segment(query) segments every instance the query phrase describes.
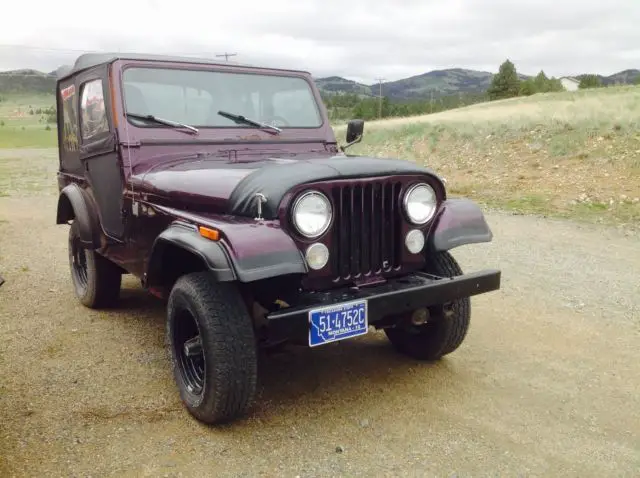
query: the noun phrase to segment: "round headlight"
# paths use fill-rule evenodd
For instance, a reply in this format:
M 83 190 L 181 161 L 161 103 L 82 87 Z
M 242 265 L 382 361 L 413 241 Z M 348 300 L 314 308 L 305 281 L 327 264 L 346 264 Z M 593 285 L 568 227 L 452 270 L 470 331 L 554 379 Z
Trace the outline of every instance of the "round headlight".
M 332 210 L 330 200 L 320 192 L 310 191 L 301 195 L 295 202 L 293 206 L 292 215 L 293 221 L 295 226 L 302 235 L 308 238 L 316 238 L 322 235 L 328 228 L 331 222 L 332 216 Z
M 421 252 L 423 248 L 425 243 L 425 239 L 421 230 L 415 229 L 409 231 L 405 237 L 405 244 L 410 253 L 417 254 Z
M 323 268 L 327 264 L 329 257 L 329 250 L 324 244 L 320 243 L 315 243 L 308 247 L 305 253 L 305 257 L 308 264 L 311 269 L 318 270 Z
M 424 183 L 420 183 L 412 187 L 406 194 L 404 200 L 404 204 L 405 210 L 411 222 L 417 225 L 422 225 L 426 223 L 432 218 L 436 211 L 437 201 L 436 194 L 432 187 Z

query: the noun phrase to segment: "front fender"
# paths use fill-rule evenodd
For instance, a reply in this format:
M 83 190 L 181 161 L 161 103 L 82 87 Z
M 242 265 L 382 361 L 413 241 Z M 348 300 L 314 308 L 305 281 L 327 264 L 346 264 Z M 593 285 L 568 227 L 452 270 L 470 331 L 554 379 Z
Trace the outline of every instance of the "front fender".
M 168 240 L 177 244 L 179 239 L 179 245 L 198 255 L 206 261 L 213 257 L 217 258 L 210 264 L 218 264 L 220 269 L 231 271 L 221 273 L 222 280 L 238 280 L 242 282 L 250 282 L 287 275 L 307 273 L 308 269 L 303 255 L 289 235 L 279 227 L 278 221 L 267 221 L 257 222 L 252 219 L 238 219 L 231 221 L 210 217 L 204 217 L 200 215 L 163 206 L 155 205 L 156 209 L 177 219 L 172 225 L 157 238 L 153 248 Z M 198 233 L 197 224 L 221 231 L 220 241 L 207 240 Z M 222 253 L 227 261 L 222 262 Z M 149 263 L 152 264 L 154 251 Z
M 87 193 L 75 183 L 71 183 L 62 189 L 58 201 L 57 209 L 56 224 L 64 224 L 72 219 L 78 224 L 80 240 L 85 248 L 90 249 L 96 249 L 100 247 L 99 224 L 96 216 L 92 207 L 92 202 Z
M 446 251 L 462 245 L 477 243 L 488 242 L 492 241 L 493 235 L 479 206 L 474 202 L 465 198 L 446 199 L 443 205 L 432 233 L 429 239 L 429 245 L 432 250 L 439 251 Z
M 174 222 L 155 239 L 147 266 L 145 281 L 147 285 L 152 287 L 158 284 L 163 274 L 163 266 L 166 261 L 176 260 L 176 256 L 170 253 L 176 249 L 186 251 L 198 257 L 218 281 L 232 281 L 236 278 L 227 254 L 222 245 L 218 242 L 212 241 L 200 235 L 196 227 L 189 224 Z
M 229 225 L 223 229 L 225 238 L 230 249 L 230 258 L 238 278 L 242 282 L 250 282 L 293 274 L 303 274 L 309 271 L 303 255 L 289 235 L 277 225 L 277 221 L 266 221 L 261 224 L 246 224 Z

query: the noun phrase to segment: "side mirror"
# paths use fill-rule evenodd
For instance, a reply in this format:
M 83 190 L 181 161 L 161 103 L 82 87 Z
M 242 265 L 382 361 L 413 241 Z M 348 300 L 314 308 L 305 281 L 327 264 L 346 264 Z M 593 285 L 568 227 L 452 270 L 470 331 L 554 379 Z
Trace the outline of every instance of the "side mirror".
M 347 143 L 353 143 L 360 140 L 363 134 L 364 128 L 364 120 L 354 119 L 348 122 L 346 137 Z
M 361 141 L 363 135 L 364 127 L 364 120 L 357 119 L 353 119 L 348 122 L 346 137 L 347 144 L 341 147 L 342 152 L 347 148 Z

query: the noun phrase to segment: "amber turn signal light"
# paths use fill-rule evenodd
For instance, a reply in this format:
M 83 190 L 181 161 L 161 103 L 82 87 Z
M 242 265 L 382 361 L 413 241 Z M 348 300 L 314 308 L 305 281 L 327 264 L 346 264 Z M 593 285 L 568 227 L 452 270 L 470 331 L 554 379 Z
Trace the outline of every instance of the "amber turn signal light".
M 215 241 L 219 240 L 219 231 L 214 229 L 208 228 L 200 225 L 199 230 L 200 235 L 208 239 Z

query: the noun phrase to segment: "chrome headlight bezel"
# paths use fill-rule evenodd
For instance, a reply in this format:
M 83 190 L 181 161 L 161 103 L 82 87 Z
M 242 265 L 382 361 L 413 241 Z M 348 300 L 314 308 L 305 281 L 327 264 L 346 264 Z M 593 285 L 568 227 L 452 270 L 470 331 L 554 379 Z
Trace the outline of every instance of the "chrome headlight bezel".
M 298 196 L 293 203 L 291 209 L 291 221 L 297 232 L 303 237 L 307 239 L 317 239 L 326 233 L 329 229 L 333 220 L 333 208 L 330 199 L 323 193 L 317 190 L 308 190 L 298 195 Z M 304 231 L 300 226 L 297 216 L 299 211 L 298 210 L 302 205 L 304 200 L 314 196 L 317 197 L 326 203 L 328 212 L 325 222 L 322 228 L 315 233 L 309 233 Z
M 403 198 L 403 205 L 405 214 L 409 222 L 417 226 L 423 226 L 433 219 L 437 211 L 438 203 L 437 194 L 434 188 L 426 182 L 421 182 L 413 185 L 407 190 Z M 430 190 L 433 200 L 432 208 L 429 215 L 423 219 L 417 219 L 411 216 L 409 205 L 411 197 L 419 188 L 426 188 Z

